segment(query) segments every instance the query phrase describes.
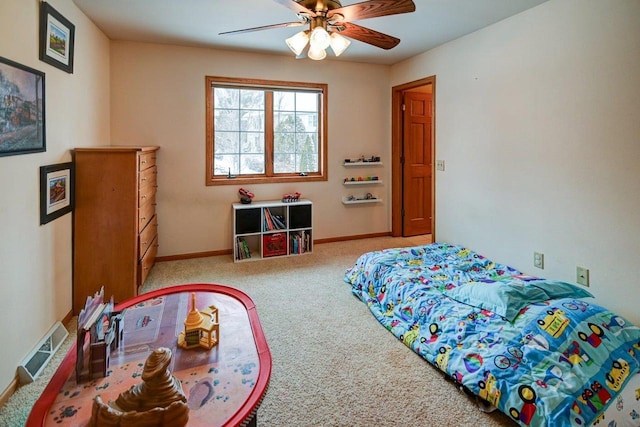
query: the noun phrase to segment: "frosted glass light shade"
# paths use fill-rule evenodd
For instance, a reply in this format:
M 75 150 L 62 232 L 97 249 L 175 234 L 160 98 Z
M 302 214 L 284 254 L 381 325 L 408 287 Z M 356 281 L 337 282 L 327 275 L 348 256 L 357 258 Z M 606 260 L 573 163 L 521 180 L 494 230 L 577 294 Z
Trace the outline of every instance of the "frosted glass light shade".
M 315 27 L 311 33 L 310 38 L 310 43 L 312 48 L 325 50 L 330 44 L 330 37 L 328 33 L 324 28 L 320 27 Z
M 296 56 L 300 55 L 309 41 L 309 37 L 307 31 L 302 31 L 287 39 L 286 38 L 286 43 L 292 52 L 296 54 Z
M 325 58 L 326 56 L 326 51 L 323 49 L 319 49 L 315 47 L 311 44 L 307 55 L 310 59 L 315 60 L 321 60 Z
M 335 55 L 338 56 L 344 52 L 348 47 L 351 43 L 351 41 L 335 32 L 332 32 L 330 38 L 330 45 Z

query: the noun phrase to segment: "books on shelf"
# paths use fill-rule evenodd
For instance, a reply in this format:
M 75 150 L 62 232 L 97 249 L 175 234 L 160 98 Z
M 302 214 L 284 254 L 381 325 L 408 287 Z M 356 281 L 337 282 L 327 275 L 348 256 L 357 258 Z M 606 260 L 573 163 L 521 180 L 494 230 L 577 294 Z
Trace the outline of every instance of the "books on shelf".
M 240 260 L 245 259 L 251 258 L 251 252 L 244 238 L 240 237 L 238 237 L 236 242 L 237 248 L 236 255 L 236 259 Z
M 300 254 L 311 251 L 311 239 L 309 231 L 300 231 L 290 235 L 291 243 L 290 241 L 291 246 L 290 246 L 292 254 Z
M 284 216 L 280 215 L 274 215 L 269 208 L 264 208 L 264 231 L 279 230 L 286 229 L 286 222 Z

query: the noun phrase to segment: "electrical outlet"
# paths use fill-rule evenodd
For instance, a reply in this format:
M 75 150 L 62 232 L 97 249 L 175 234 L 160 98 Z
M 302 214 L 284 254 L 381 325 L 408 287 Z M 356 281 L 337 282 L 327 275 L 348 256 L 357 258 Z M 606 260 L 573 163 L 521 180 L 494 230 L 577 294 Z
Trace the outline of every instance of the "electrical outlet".
M 544 269 L 544 254 L 536 252 L 534 252 L 534 267 L 541 268 L 539 269 Z
M 583 285 L 587 287 L 589 286 L 589 270 L 583 267 L 578 266 L 576 272 L 577 270 L 577 280 L 576 278 L 577 283 Z
M 445 169 L 445 164 L 444 160 L 436 160 L 436 169 L 439 171 L 444 171 Z

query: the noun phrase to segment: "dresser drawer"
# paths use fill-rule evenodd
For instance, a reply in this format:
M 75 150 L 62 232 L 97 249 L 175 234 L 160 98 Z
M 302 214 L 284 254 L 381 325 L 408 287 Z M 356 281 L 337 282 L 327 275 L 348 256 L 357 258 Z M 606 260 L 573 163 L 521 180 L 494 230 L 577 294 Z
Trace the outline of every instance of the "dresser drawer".
M 155 202 L 155 194 L 157 190 L 157 186 L 147 186 L 139 189 L 138 194 L 138 204 L 139 208 L 143 208 L 146 205 L 151 202 Z
M 142 171 L 152 167 L 156 165 L 156 152 L 154 151 L 152 152 L 144 153 L 139 155 L 138 158 L 139 166 L 139 170 Z
M 139 254 L 140 258 L 143 258 L 150 246 L 157 236 L 157 231 L 158 227 L 157 216 L 154 215 L 152 219 L 142 231 L 139 236 Z
M 148 223 L 155 214 L 155 196 L 153 196 L 152 199 L 138 210 L 139 215 L 138 219 L 139 223 L 138 226 L 138 230 L 143 230 Z
M 156 257 L 158 245 L 158 241 L 157 236 L 151 243 L 149 248 L 144 256 L 140 261 L 138 265 L 138 276 L 139 280 L 138 287 L 142 286 L 148 275 L 154 263 Z
M 139 180 L 139 189 L 147 188 L 151 188 L 149 187 L 155 188 L 157 185 L 157 168 L 158 167 L 154 166 L 147 169 L 140 171 Z

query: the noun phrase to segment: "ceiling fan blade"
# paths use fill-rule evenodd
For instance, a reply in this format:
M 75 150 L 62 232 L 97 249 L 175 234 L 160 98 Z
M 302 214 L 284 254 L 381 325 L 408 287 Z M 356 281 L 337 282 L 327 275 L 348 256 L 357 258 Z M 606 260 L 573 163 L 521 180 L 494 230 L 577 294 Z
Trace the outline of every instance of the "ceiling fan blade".
M 284 6 L 298 14 L 308 15 L 312 17 L 316 16 L 315 12 L 312 11 L 293 0 L 273 0 L 276 2 Z
M 328 14 L 329 19 L 336 15 L 342 15 L 341 21 L 349 22 L 371 18 L 411 12 L 415 11 L 415 5 L 412 0 L 371 0 L 331 10 Z
M 219 33 L 219 35 L 237 34 L 251 32 L 277 28 L 296 27 L 301 26 L 306 24 L 303 22 L 288 22 L 290 23 L 285 23 L 262 26 L 244 29 L 225 32 Z
M 344 22 L 339 25 L 345 28 L 338 32 L 340 35 L 355 39 L 365 43 L 367 43 L 380 48 L 388 50 L 396 46 L 400 43 L 400 39 L 380 32 L 351 23 Z

